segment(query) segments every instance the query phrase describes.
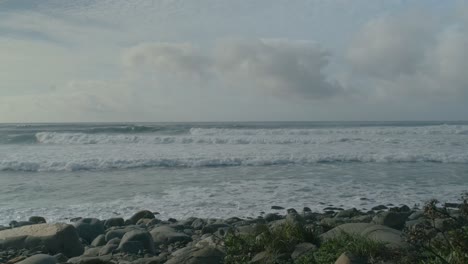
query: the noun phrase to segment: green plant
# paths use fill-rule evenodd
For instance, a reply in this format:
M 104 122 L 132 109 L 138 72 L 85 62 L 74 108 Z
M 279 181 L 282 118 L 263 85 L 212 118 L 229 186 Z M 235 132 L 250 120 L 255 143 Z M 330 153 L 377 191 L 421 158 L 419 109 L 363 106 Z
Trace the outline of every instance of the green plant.
M 462 203 L 459 206 L 457 211 L 451 211 L 445 206 L 439 208 L 437 200 L 430 200 L 424 207 L 424 211 L 425 221 L 409 229 L 405 230 L 407 241 L 415 247 L 420 253 L 420 263 L 425 264 L 445 264 L 449 263 L 458 264 L 468 263 L 468 195 L 464 194 L 461 199 Z

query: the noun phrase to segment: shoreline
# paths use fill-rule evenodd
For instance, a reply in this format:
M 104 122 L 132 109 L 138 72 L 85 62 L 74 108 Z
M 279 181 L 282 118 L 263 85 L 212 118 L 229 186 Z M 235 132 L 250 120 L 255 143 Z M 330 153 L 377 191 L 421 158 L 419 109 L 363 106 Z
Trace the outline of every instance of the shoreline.
M 255 218 L 244 218 L 234 217 L 222 219 L 192 217 L 185 219 L 159 219 L 157 213 L 146 210 L 137 212 L 127 219 L 117 217 L 108 219 L 84 218 L 74 218 L 66 223 L 45 223 L 46 219 L 39 216 L 32 217 L 27 221 L 11 222 L 9 227 L 0 227 L 0 263 L 35 263 L 42 264 L 47 259 L 53 263 L 133 263 L 137 264 L 156 263 L 238 263 L 240 257 L 250 258 L 246 263 L 274 263 L 272 253 L 266 249 L 244 256 L 239 252 L 233 255 L 232 246 L 246 238 L 254 235 L 255 241 L 259 242 L 259 235 L 280 235 L 291 228 L 300 230 L 299 234 L 303 241 L 296 241 L 293 246 L 280 256 L 287 263 L 297 263 L 301 259 L 319 254 L 325 243 L 331 243 L 342 231 L 353 235 L 357 234 L 376 243 L 384 243 L 389 251 L 400 250 L 411 252 L 412 246 L 405 237 L 408 231 L 417 227 L 428 219 L 426 215 L 428 203 L 424 207 L 394 206 L 378 205 L 365 212 L 354 208 L 350 209 L 330 207 L 322 213 L 314 212 L 306 206 L 300 210 L 278 206 L 273 206 L 268 210 L 277 212 L 261 214 Z M 459 215 L 465 210 L 466 200 L 461 203 L 447 203 L 435 208 L 441 208 L 454 215 Z M 58 244 L 69 243 L 64 247 L 49 246 L 51 240 Z M 257 234 L 259 228 L 266 228 L 263 233 Z M 340 258 L 354 258 L 351 256 L 340 256 Z M 347 252 L 336 252 L 335 255 L 340 255 Z M 26 240 L 17 238 L 27 236 Z M 31 262 L 26 258 L 33 256 Z M 303 263 L 320 263 L 318 262 L 299 262 Z M 309 234 L 312 239 L 305 239 Z M 39 263 L 33 258 L 40 258 Z M 442 222 L 447 218 L 440 218 Z M 51 255 L 38 255 L 38 253 Z

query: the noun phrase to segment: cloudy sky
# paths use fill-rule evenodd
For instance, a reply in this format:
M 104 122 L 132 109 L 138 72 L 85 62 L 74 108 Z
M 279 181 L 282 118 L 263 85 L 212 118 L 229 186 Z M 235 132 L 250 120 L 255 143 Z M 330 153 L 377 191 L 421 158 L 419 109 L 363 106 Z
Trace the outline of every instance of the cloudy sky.
M 192 121 L 319 120 L 468 120 L 468 5 L 465 1 L 433 0 L 161 0 L 0 0 L 0 122 L 121 121 Z

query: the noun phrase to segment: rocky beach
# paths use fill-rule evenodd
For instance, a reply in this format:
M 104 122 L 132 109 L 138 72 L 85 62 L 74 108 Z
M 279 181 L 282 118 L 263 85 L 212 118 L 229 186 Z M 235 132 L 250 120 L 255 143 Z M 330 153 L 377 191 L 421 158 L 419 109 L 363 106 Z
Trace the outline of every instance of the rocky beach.
M 342 264 L 387 263 L 465 263 L 468 258 L 466 251 L 467 239 L 468 204 L 466 199 L 460 203 L 440 204 L 433 200 L 421 207 L 379 205 L 366 212 L 355 209 L 327 208 L 322 212 L 313 212 L 310 208 L 288 209 L 275 205 L 268 208 L 278 212 L 263 214 L 255 218 L 245 218 L 233 217 L 225 219 L 199 218 L 192 217 L 185 219 L 159 219 L 159 213 L 146 210 L 139 211 L 128 219 L 118 218 L 103 219 L 89 218 L 75 218 L 66 223 L 48 223 L 43 217 L 33 216 L 25 221 L 11 221 L 9 226 L 0 226 L 0 263 L 39 264 L 69 263 L 76 264 L 120 263 L 125 264 L 158 264 L 263 263 L 331 263 Z M 451 252 L 437 251 L 441 241 L 453 245 Z M 461 246 L 462 255 L 453 256 L 459 252 Z

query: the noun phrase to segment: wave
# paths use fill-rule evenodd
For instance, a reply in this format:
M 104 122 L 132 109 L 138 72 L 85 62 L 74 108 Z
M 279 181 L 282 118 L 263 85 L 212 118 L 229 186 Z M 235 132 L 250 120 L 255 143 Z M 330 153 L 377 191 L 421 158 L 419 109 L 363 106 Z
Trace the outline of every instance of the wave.
M 300 137 L 276 136 L 244 136 L 240 135 L 228 136 L 173 136 L 151 135 L 118 135 L 98 134 L 70 133 L 43 132 L 35 134 L 35 140 L 41 144 L 230 144 L 234 145 L 241 144 L 317 144 L 324 143 L 347 142 L 365 141 L 365 138 L 353 137 L 340 137 L 322 138 Z
M 161 167 L 162 168 L 189 168 L 212 167 L 254 166 L 296 165 L 311 165 L 321 163 L 439 163 L 468 164 L 468 154 L 455 155 L 439 154 L 423 154 L 419 155 L 402 153 L 400 154 L 376 155 L 377 154 L 331 155 L 291 156 L 277 157 L 279 156 L 237 157 L 213 158 L 166 158 L 144 159 L 91 159 L 68 161 L 9 161 L 5 160 L 0 162 L 0 171 L 66 171 L 99 170 L 129 169 Z

